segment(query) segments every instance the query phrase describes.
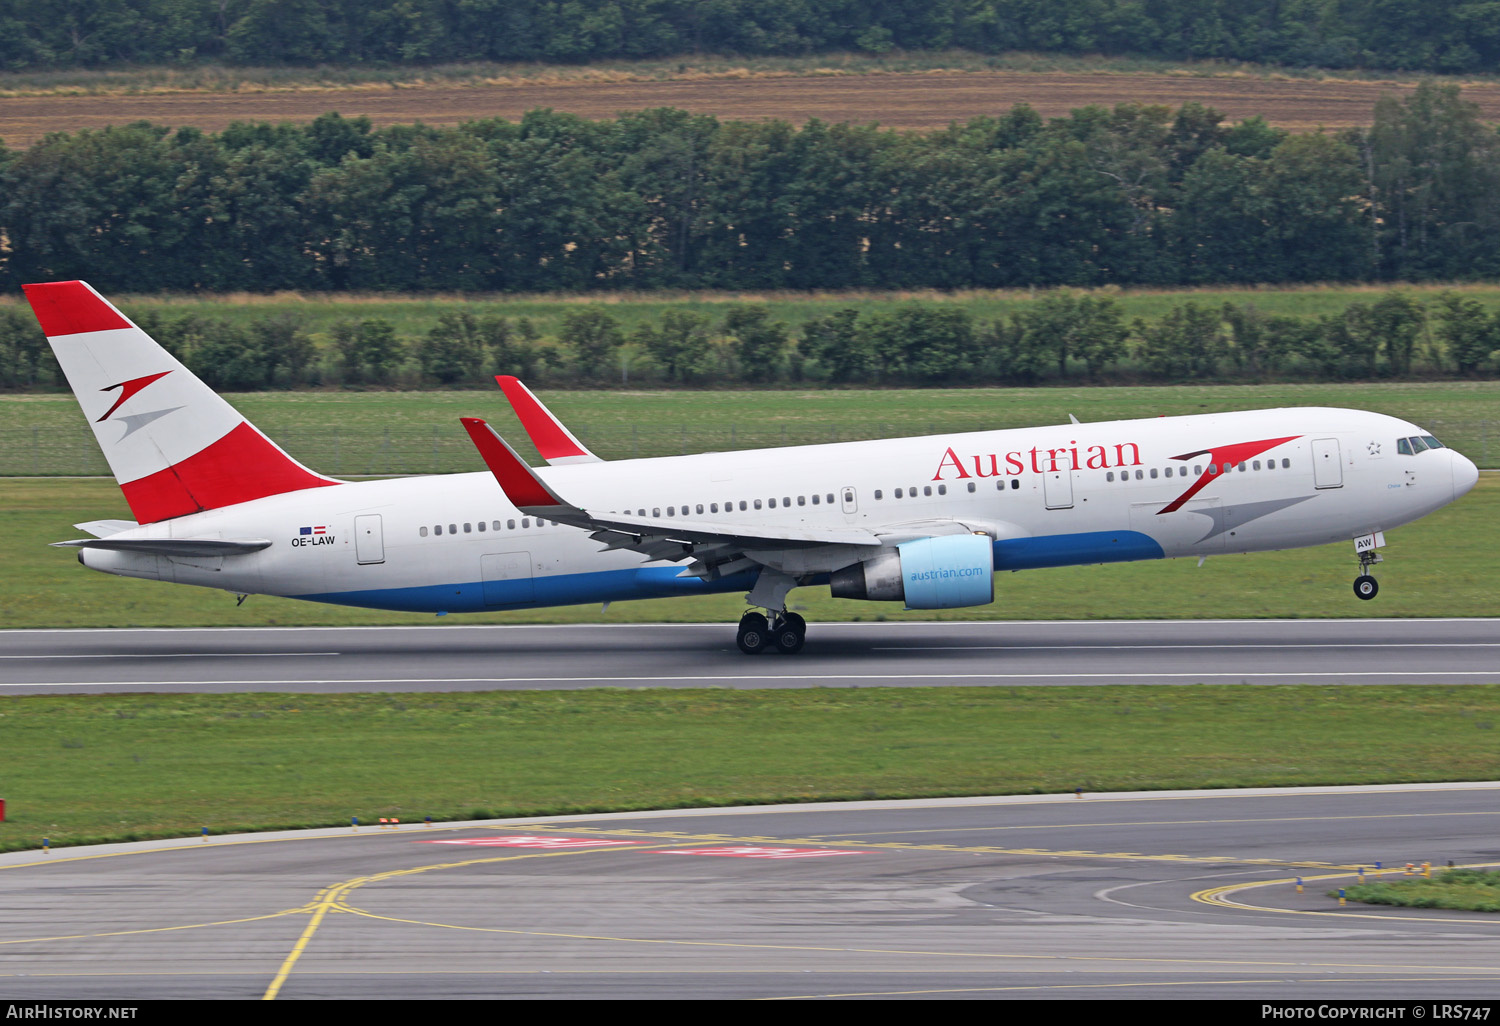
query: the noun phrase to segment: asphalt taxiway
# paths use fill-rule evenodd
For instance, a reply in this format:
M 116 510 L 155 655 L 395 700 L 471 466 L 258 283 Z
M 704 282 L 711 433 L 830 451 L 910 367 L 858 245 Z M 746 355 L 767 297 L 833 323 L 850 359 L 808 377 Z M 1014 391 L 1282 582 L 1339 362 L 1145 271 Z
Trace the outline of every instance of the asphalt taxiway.
M 774 687 L 1204 683 L 1442 684 L 1500 682 L 1500 619 L 1374 620 L 1084 621 L 1074 622 L 814 623 L 801 654 L 744 656 L 735 647 L 733 626 L 718 624 L 220 629 L 0 630 L 0 694 L 159 691 L 432 691 L 614 687 Z
M 195 839 L 0 855 L 0 991 L 7 999 L 300 998 L 655 998 L 978 997 L 1494 1000 L 1500 996 L 1500 916 L 1339 904 L 1326 893 L 1383 863 L 1400 874 L 1406 863 L 1500 864 L 1500 782 L 1377 787 L 982 798 L 660 812 Z

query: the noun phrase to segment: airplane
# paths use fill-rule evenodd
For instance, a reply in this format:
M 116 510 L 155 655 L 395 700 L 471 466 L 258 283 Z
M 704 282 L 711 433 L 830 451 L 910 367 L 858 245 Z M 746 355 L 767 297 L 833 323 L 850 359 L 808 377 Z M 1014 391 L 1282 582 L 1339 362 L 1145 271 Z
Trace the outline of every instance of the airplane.
M 735 636 L 743 653 L 802 651 L 808 626 L 786 603 L 794 587 L 827 586 L 834 597 L 891 602 L 924 611 L 993 603 L 997 571 L 1273 550 L 1353 541 L 1360 566 L 1353 588 L 1359 599 L 1374 599 L 1385 532 L 1456 501 L 1477 483 L 1476 465 L 1415 424 L 1377 413 L 1327 408 L 1295 408 L 1024 428 L 615 461 L 592 454 L 517 378 L 496 380 L 547 466 L 533 469 L 483 418 L 461 418 L 488 471 L 351 483 L 324 476 L 294 460 L 84 281 L 26 284 L 24 290 L 135 518 L 74 525 L 92 537 L 62 541 L 84 566 L 106 573 L 304 600 L 402 611 L 481 612 L 744 590 L 748 607 Z

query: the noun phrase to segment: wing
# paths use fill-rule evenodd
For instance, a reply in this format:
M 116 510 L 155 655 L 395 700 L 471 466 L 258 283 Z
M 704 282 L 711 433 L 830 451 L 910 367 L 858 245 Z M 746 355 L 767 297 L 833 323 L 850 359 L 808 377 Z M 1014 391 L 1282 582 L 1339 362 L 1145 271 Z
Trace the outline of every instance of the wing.
M 509 500 L 523 513 L 585 529 L 607 549 L 628 549 L 643 554 L 648 560 L 693 561 L 682 573 L 710 580 L 756 566 L 770 566 L 792 573 L 828 572 L 858 561 L 890 542 L 867 530 L 855 528 L 804 527 L 653 517 L 586 509 L 567 501 L 525 464 L 505 440 L 480 418 L 462 418 L 462 423 Z
M 496 380 L 519 419 L 523 428 L 543 459 L 550 465 L 563 465 L 603 461 L 587 449 L 517 377 L 498 374 Z

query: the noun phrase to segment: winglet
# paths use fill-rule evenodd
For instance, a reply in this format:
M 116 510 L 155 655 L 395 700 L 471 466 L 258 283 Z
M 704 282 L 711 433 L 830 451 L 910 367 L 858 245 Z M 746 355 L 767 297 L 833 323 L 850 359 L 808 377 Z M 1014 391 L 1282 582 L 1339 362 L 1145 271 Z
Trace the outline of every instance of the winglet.
M 524 429 L 542 457 L 550 466 L 589 462 L 601 462 L 600 458 L 588 450 L 517 377 L 497 374 L 496 380 L 519 418 Z
M 22 287 L 45 334 L 50 338 L 108 330 L 128 329 L 133 326 L 117 309 L 83 281 L 71 281 L 25 284 Z
M 553 492 L 518 455 L 510 445 L 481 418 L 459 418 L 487 466 L 512 504 L 523 512 L 550 517 L 580 512 Z

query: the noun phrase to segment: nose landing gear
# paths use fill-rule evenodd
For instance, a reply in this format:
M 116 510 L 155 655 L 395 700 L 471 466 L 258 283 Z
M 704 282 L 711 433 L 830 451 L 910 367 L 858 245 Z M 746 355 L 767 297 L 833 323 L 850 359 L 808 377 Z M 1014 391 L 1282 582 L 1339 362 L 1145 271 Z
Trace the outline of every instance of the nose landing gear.
M 1353 583 L 1353 591 L 1360 600 L 1371 600 L 1378 594 L 1379 586 L 1374 576 L 1368 573 L 1369 568 L 1376 563 L 1383 562 L 1382 557 L 1373 550 L 1359 552 L 1360 574 Z

